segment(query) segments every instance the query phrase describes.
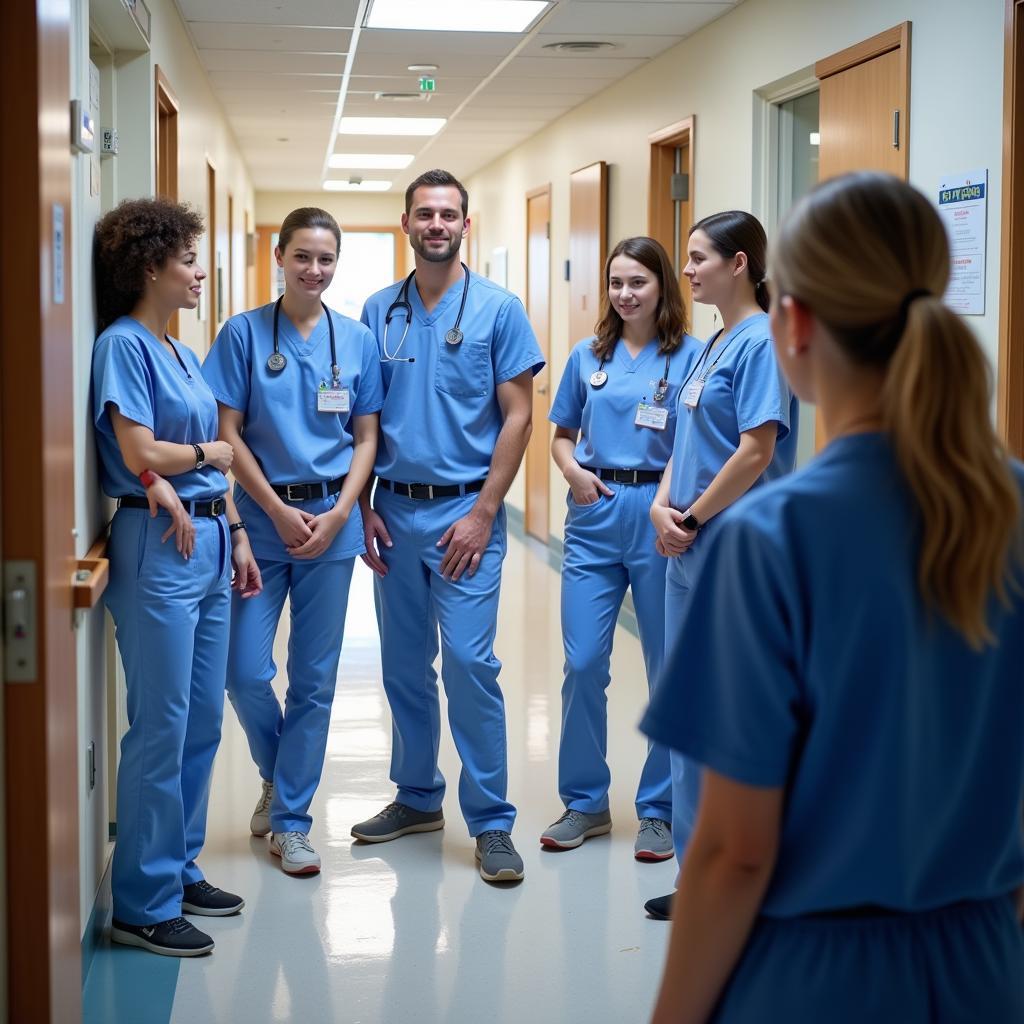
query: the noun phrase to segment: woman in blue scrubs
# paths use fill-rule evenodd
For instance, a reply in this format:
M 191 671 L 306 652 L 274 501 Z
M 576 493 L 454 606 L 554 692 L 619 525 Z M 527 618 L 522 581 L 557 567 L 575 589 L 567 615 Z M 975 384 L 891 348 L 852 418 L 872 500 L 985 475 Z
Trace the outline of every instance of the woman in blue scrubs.
M 556 426 L 551 455 L 569 485 L 562 574 L 561 614 L 565 659 L 559 763 L 559 794 L 567 810 L 540 838 L 544 847 L 574 849 L 587 838 L 609 832 L 607 740 L 607 691 L 615 624 L 628 586 L 632 591 L 649 688 L 658 677 L 665 647 L 665 560 L 655 550 L 655 532 L 648 513 L 673 446 L 679 389 L 700 347 L 685 331 L 685 305 L 669 258 L 657 240 L 637 236 L 618 243 L 606 262 L 604 303 L 595 336 L 579 342 L 571 352 L 549 417 Z M 636 859 L 654 861 L 672 857 L 670 776 L 667 749 L 652 743 L 642 771 L 635 806 L 640 824 L 635 846 Z
M 253 835 L 272 833 L 270 847 L 288 874 L 316 874 L 322 864 L 308 837 L 312 822 L 309 809 L 322 772 L 354 558 L 365 550 L 358 497 L 373 467 L 383 395 L 376 340 L 364 326 L 325 307 L 321 298 L 334 276 L 342 234 L 329 213 L 315 207 L 293 210 L 282 223 L 275 255 L 284 273 L 285 290 L 278 302 L 229 318 L 202 366 L 203 372 L 220 406 L 220 436 L 233 445 L 236 500 L 263 576 L 264 592 L 259 602 L 233 605 L 227 687 L 262 779 L 262 791 L 250 824 Z M 288 687 L 283 711 L 271 684 L 276 674 L 273 645 L 285 599 L 290 599 L 291 626 L 288 659 Z
M 712 538 L 720 528 L 719 515 L 748 490 L 793 469 L 796 458 L 798 402 L 781 374 L 772 346 L 767 313 L 768 299 L 765 281 L 767 242 L 759 220 L 744 211 L 728 211 L 704 218 L 691 229 L 685 270 L 695 301 L 716 306 L 723 327 L 714 333 L 688 374 L 681 391 L 673 455 L 651 510 L 659 552 L 669 558 L 666 579 L 666 645 L 671 651 L 688 612 L 690 597 Z M 679 862 L 692 829 L 699 791 L 699 773 L 674 751 L 671 756 L 673 841 Z M 653 917 L 667 918 L 671 896 L 652 899 L 644 906 Z
M 203 229 L 202 220 L 188 208 L 160 199 L 126 201 L 104 217 L 97 226 L 97 299 L 103 329 L 93 351 L 92 403 L 102 488 L 119 502 L 110 533 L 110 582 L 106 595 L 126 676 L 129 727 L 122 740 L 117 782 L 117 839 L 112 867 L 113 940 L 169 956 L 194 956 L 213 950 L 213 939 L 187 922 L 182 913 L 221 917 L 239 912 L 243 899 L 209 885 L 195 862 L 204 842 L 210 777 L 222 719 L 232 560 L 239 597 L 248 599 L 260 591 L 259 571 L 230 496 L 224 474 L 232 463 L 232 446 L 217 439 L 217 407 L 193 352 L 167 335 L 168 320 L 178 309 L 195 309 L 206 273 L 197 264 L 195 244 Z
M 1012 896 L 1024 880 L 1021 816 L 1024 800 L 1024 466 L 1008 458 L 991 425 L 987 359 L 968 328 L 943 302 L 951 265 L 945 229 L 926 197 L 892 176 L 863 172 L 826 181 L 797 206 L 781 229 L 772 264 L 772 331 L 780 361 L 797 395 L 818 405 L 829 444 L 806 468 L 738 502 L 711 548 L 682 632 L 642 727 L 703 766 L 703 791 L 674 906 L 673 933 L 654 1021 L 921 1024 L 1024 1021 L 1024 935 Z

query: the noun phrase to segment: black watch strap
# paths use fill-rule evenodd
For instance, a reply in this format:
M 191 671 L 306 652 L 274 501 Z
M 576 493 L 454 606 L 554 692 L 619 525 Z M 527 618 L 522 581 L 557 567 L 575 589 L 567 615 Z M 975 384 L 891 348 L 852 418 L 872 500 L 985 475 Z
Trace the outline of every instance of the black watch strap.
M 701 525 L 695 515 L 691 511 L 682 521 L 682 525 L 688 530 L 694 532 L 700 529 Z
M 195 452 L 196 462 L 195 468 L 197 469 L 201 468 L 205 465 L 206 459 L 204 452 L 200 445 L 194 442 L 192 446 Z

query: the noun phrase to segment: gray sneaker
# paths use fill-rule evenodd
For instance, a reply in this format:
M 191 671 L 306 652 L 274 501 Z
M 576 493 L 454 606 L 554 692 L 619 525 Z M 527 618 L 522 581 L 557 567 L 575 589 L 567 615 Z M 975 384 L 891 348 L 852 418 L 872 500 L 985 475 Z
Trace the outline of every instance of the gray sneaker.
M 443 811 L 426 812 L 420 811 L 398 802 L 392 802 L 376 815 L 365 821 L 357 824 L 351 830 L 352 836 L 365 842 L 378 843 L 390 841 L 407 834 L 436 831 L 444 827 Z
M 261 780 L 262 792 L 251 818 L 250 825 L 251 834 L 258 837 L 266 836 L 271 832 L 270 815 L 270 807 L 273 799 L 274 787 L 273 782 Z
M 499 830 L 488 830 L 477 836 L 475 856 L 479 863 L 479 870 L 482 878 L 487 881 L 517 881 L 524 878 L 524 867 L 523 862 L 513 845 L 510 833 Z
M 586 838 L 609 833 L 612 829 L 609 810 L 596 814 L 588 814 L 577 810 L 569 809 L 541 835 L 540 841 L 543 846 L 560 849 L 571 849 L 580 846 Z
M 652 862 L 667 860 L 674 855 L 674 850 L 670 825 L 667 821 L 657 818 L 647 817 L 640 820 L 639 827 L 634 849 L 634 855 L 637 860 Z

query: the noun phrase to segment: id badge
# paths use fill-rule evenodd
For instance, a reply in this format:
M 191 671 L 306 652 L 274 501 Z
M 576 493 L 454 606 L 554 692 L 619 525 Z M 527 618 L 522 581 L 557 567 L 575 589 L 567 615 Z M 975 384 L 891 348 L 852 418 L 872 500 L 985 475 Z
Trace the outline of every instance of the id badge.
M 704 379 L 699 378 L 689 383 L 685 391 L 683 398 L 683 402 L 686 407 L 693 409 L 697 407 L 705 383 Z
M 666 407 L 640 402 L 638 405 L 635 420 L 635 426 L 646 427 L 661 431 L 667 428 L 669 412 Z
M 323 387 L 317 391 L 317 412 L 348 414 L 350 410 L 350 404 L 349 389 L 344 387 L 332 388 Z

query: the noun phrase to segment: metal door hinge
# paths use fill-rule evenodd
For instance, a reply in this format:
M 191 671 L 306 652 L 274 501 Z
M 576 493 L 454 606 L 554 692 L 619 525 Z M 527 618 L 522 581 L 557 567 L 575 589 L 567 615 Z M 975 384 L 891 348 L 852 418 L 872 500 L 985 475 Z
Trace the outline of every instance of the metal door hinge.
M 29 683 L 37 681 L 37 636 L 35 608 L 37 591 L 36 580 L 36 564 L 31 561 L 5 561 L 3 567 L 4 603 L 4 681 L 11 683 Z

